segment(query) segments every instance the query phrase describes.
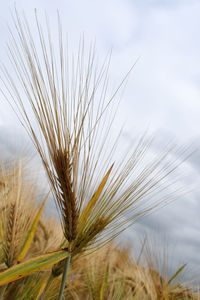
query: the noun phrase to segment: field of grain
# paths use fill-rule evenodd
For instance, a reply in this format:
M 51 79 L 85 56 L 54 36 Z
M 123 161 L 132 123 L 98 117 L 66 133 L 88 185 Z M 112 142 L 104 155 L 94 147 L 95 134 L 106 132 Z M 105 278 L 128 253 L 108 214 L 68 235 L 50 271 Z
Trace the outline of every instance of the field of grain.
M 0 203 L 1 209 L 0 228 L 1 248 L 0 299 L 112 299 L 153 300 L 198 299 L 198 294 L 194 294 L 195 288 L 188 287 L 181 282 L 181 275 L 185 269 L 185 265 L 179 267 L 171 278 L 167 274 L 160 274 L 154 263 L 150 251 L 145 263 L 141 263 L 138 257 L 132 257 L 130 249 L 124 245 L 116 246 L 115 238 L 138 220 L 159 207 L 165 205 L 176 196 L 176 181 L 169 181 L 171 173 L 176 179 L 176 171 L 189 154 L 188 149 L 172 145 L 154 157 L 148 155 L 153 139 L 146 133 L 133 143 L 133 147 L 120 158 L 115 155 L 120 135 L 117 135 L 112 144 L 112 126 L 117 107 L 115 100 L 121 88 L 125 85 L 132 68 L 112 94 L 108 94 L 108 79 L 110 60 L 110 53 L 99 66 L 94 43 L 85 49 L 84 39 L 81 38 L 78 50 L 70 55 L 63 36 L 61 22 L 58 14 L 58 39 L 54 42 L 48 25 L 42 29 L 36 10 L 35 15 L 36 31 L 33 36 L 32 28 L 27 19 L 16 12 L 14 19 L 15 34 L 11 33 L 11 41 L 7 48 L 12 68 L 12 73 L 7 65 L 1 67 L 2 94 L 14 110 L 27 132 L 37 151 L 49 182 L 49 191 L 42 199 L 38 196 L 42 186 L 31 182 L 31 171 L 23 160 L 2 163 L 0 174 Z M 53 196 L 60 217 L 59 221 L 42 216 L 43 208 L 48 202 L 49 195 Z M 144 244 L 141 257 L 146 248 Z M 170 155 L 176 151 L 176 157 Z

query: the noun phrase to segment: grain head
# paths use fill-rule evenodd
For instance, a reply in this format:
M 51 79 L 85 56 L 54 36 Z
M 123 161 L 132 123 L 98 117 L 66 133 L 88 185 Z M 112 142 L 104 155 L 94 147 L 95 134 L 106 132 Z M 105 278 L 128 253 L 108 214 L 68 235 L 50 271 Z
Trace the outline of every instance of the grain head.
M 15 73 L 14 78 L 6 66 L 1 66 L 2 93 L 14 109 L 33 142 L 40 156 L 53 191 L 55 200 L 62 222 L 63 233 L 71 252 L 76 255 L 89 248 L 93 250 L 103 245 L 112 239 L 142 216 L 148 213 L 159 204 L 165 205 L 169 198 L 175 197 L 175 189 L 168 190 L 169 182 L 165 179 L 176 169 L 180 162 L 179 157 L 187 155 L 182 150 L 178 152 L 169 159 L 170 153 L 174 153 L 170 147 L 164 152 L 147 161 L 146 156 L 153 140 L 144 136 L 134 144 L 132 152 L 124 156 L 121 161 L 113 163 L 113 155 L 119 139 L 107 149 L 107 143 L 110 137 L 112 121 L 115 115 L 114 100 L 120 88 L 127 79 L 128 74 L 114 93 L 108 96 L 108 73 L 110 61 L 110 54 L 99 68 L 94 45 L 90 46 L 89 51 L 85 51 L 84 39 L 81 39 L 77 53 L 70 56 L 68 47 L 65 43 L 59 17 L 58 18 L 58 38 L 53 40 L 48 22 L 46 28 L 42 27 L 36 10 L 35 17 L 36 33 L 33 34 L 29 23 L 26 18 L 22 17 L 16 12 L 14 24 L 16 32 L 11 30 L 11 41 L 8 47 L 10 61 Z M 14 206 L 10 213 L 14 213 Z

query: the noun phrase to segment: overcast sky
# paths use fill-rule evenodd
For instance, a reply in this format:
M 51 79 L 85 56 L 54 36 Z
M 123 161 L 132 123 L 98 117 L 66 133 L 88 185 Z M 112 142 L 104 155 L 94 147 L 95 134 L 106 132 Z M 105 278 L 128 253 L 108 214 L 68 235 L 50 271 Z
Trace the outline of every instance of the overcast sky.
M 95 39 L 99 55 L 105 56 L 112 47 L 112 60 L 110 72 L 110 77 L 113 84 L 120 82 L 133 63 L 139 58 L 130 77 L 124 93 L 118 117 L 119 124 L 124 124 L 124 129 L 122 137 L 126 143 L 131 143 L 137 133 L 147 129 L 157 134 L 160 140 L 174 139 L 178 145 L 194 145 L 197 149 L 195 155 L 185 164 L 182 184 L 193 191 L 183 197 L 179 198 L 176 202 L 145 219 L 135 226 L 134 231 L 129 230 L 128 234 L 134 241 L 135 235 L 141 236 L 144 231 L 149 232 L 159 240 L 163 235 L 168 242 L 170 248 L 175 249 L 174 256 L 181 261 L 187 262 L 200 273 L 200 258 L 198 254 L 200 246 L 200 224 L 199 220 L 200 202 L 200 156 L 199 152 L 200 140 L 200 41 L 199 33 L 200 23 L 200 0 L 184 0 L 95 0 L 59 0 L 55 1 L 47 0 L 22 1 L 16 0 L 16 6 L 19 11 L 24 10 L 28 19 L 33 18 L 33 8 L 37 8 L 41 15 L 46 11 L 52 24 L 56 21 L 56 9 L 59 9 L 63 25 L 63 31 L 68 33 L 69 42 L 73 45 L 79 40 L 80 34 L 84 33 L 86 40 L 90 41 Z M 10 112 L 10 108 L 4 102 L 0 102 L 0 142 L 3 153 L 20 153 L 27 145 L 24 131 Z M 5 44 L 8 40 L 7 22 L 9 25 L 11 21 L 10 15 L 14 7 L 14 2 L 0 0 L 0 34 L 1 38 L 0 51 L 0 60 L 5 62 L 7 58 Z

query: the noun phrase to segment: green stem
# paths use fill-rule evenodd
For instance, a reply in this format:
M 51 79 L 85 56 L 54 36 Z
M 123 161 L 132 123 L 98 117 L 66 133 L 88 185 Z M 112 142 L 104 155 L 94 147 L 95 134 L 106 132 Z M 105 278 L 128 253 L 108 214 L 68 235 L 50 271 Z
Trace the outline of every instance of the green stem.
M 70 254 L 65 260 L 64 268 L 63 273 L 62 279 L 61 286 L 59 294 L 59 296 L 58 300 L 62 300 L 65 286 L 67 275 L 70 263 L 71 258 Z

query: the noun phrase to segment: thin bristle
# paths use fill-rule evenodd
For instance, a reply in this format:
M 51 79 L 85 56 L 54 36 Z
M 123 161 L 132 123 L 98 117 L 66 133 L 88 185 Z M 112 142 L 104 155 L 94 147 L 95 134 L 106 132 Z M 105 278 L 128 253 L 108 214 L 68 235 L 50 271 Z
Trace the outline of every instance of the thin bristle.
M 126 81 L 129 71 L 115 92 L 108 97 L 108 73 L 110 62 L 110 54 L 105 60 L 100 68 L 95 55 L 95 48 L 92 44 L 86 56 L 84 40 L 81 39 L 76 55 L 72 53 L 72 59 L 70 64 L 68 49 L 64 48 L 60 19 L 58 23 L 58 39 L 52 40 L 48 23 L 45 31 L 40 24 L 36 11 L 35 15 L 36 27 L 36 34 L 33 35 L 26 18 L 20 18 L 16 11 L 15 25 L 16 35 L 11 30 L 12 41 L 9 47 L 9 57 L 17 78 L 13 79 L 13 73 L 4 66 L 1 69 L 2 73 L 3 95 L 11 104 L 32 140 L 41 158 L 54 194 L 54 199 L 61 217 L 64 236 L 69 243 L 70 250 L 76 254 L 89 248 L 93 249 L 101 246 L 108 242 L 128 227 L 136 222 L 138 218 L 147 214 L 158 206 L 165 205 L 169 200 L 174 199 L 178 188 L 174 184 L 174 189 L 168 190 L 172 183 L 166 179 L 177 168 L 187 155 L 185 150 L 174 153 L 172 147 L 153 158 L 151 149 L 152 139 L 144 134 L 138 142 L 134 142 L 133 151 L 129 154 L 125 153 L 121 160 L 113 165 L 114 160 L 113 155 L 118 143 L 118 137 L 111 147 L 109 141 L 112 136 L 111 127 L 116 110 L 113 106 L 113 100 L 119 90 Z M 27 99 L 29 107 L 23 102 Z

